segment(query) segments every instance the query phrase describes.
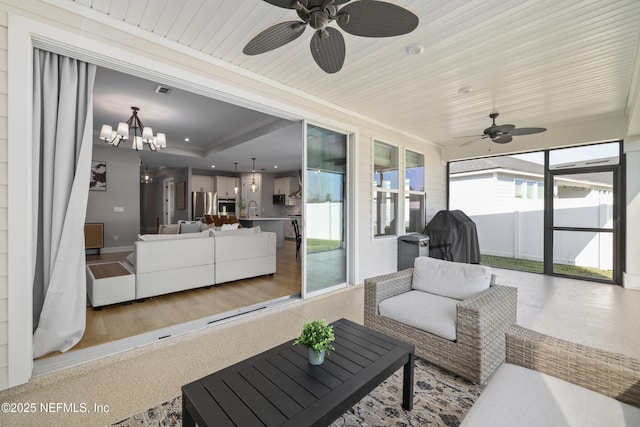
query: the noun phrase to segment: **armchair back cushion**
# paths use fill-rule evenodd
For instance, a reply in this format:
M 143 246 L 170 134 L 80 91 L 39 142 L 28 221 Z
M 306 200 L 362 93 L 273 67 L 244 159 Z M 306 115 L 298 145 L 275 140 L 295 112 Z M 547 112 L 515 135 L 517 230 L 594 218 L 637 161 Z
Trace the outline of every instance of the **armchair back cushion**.
M 472 296 L 490 287 L 491 281 L 491 271 L 490 267 L 474 264 L 470 264 L 447 261 L 426 257 L 417 257 L 414 262 L 414 268 L 412 282 L 412 288 L 418 290 L 458 300 L 463 300 Z

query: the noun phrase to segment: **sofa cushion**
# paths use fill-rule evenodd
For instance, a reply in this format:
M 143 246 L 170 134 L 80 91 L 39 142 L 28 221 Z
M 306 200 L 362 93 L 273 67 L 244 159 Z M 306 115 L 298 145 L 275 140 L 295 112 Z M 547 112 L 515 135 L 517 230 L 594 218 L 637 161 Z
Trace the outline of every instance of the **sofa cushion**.
M 230 229 L 220 230 L 212 229 L 212 235 L 217 236 L 235 235 L 250 234 L 260 234 L 261 230 L 260 226 L 257 226 L 249 228 L 244 228 Z
M 207 229 L 201 232 L 196 233 L 176 234 L 150 234 L 138 235 L 138 240 L 145 241 L 166 240 L 185 239 L 203 237 L 210 237 L 210 230 Z
M 215 232 L 214 236 L 216 252 L 216 264 L 232 261 L 263 257 L 275 255 L 275 233 L 264 232 L 262 233 L 244 232 L 242 229 L 219 232 Z
M 414 268 L 412 282 L 412 288 L 418 290 L 459 300 L 463 300 L 472 296 L 490 287 L 491 279 L 491 271 L 490 267 L 474 264 L 470 264 L 447 261 L 426 257 L 417 257 L 414 262 Z
M 381 301 L 378 308 L 381 315 L 452 341 L 456 340 L 456 322 L 457 306 L 458 300 L 417 290 L 413 290 L 385 299 Z
M 640 426 L 640 409 L 626 404 L 601 394 L 548 375 L 516 365 L 504 364 L 494 373 L 485 389 L 464 418 L 461 427 L 508 426 L 534 427 L 541 426 L 636 426 Z

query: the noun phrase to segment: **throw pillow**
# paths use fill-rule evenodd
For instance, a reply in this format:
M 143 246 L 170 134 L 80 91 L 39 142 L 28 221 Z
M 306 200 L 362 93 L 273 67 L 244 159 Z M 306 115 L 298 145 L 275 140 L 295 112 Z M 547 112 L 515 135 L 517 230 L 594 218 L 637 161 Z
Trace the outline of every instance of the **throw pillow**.
M 203 230 L 205 231 L 195 233 L 177 234 L 164 234 L 166 235 L 158 234 L 154 234 L 138 235 L 138 240 L 145 241 L 173 240 L 189 238 L 204 237 L 209 237 L 209 230 Z
M 186 223 L 180 223 L 180 229 L 179 233 L 181 234 L 194 233 L 198 233 L 201 231 L 200 228 L 201 223 L 200 222 L 196 222 L 188 223 L 184 222 Z
M 160 225 L 159 230 L 159 234 L 178 234 L 179 230 L 179 224 L 168 224 L 166 225 Z
M 426 257 L 417 257 L 414 262 L 414 268 L 411 288 L 438 295 L 461 300 L 468 298 L 490 287 L 491 281 L 491 271 L 490 267 L 474 264 L 470 264 L 447 261 Z
M 220 228 L 220 230 L 224 231 L 227 230 L 234 230 L 238 229 L 239 224 L 237 223 L 232 224 L 228 224 L 224 223 Z

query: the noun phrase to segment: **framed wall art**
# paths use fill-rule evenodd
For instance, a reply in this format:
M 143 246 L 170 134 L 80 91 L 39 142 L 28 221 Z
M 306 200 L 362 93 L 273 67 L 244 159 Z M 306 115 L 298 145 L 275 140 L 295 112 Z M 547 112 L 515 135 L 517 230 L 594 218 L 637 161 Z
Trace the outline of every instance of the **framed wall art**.
M 106 161 L 97 161 L 93 160 L 91 166 L 91 172 L 89 190 L 92 191 L 106 191 Z

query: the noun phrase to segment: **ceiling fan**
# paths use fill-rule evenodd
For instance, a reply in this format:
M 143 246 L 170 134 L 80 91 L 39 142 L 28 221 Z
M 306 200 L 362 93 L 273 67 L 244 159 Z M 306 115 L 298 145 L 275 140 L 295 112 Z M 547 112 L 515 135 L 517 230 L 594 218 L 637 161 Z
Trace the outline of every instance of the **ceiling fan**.
M 300 37 L 308 25 L 315 30 L 311 43 L 311 53 L 318 66 L 327 73 L 336 73 L 342 68 L 345 57 L 345 42 L 341 33 L 330 25 L 334 20 L 342 30 L 353 35 L 367 37 L 386 37 L 407 34 L 417 27 L 419 20 L 415 14 L 397 5 L 375 0 L 354 1 L 343 7 L 338 7 L 351 1 L 347 0 L 263 0 L 266 2 L 279 7 L 296 10 L 301 21 L 289 21 L 276 24 L 264 30 L 251 39 L 242 51 L 247 55 L 258 55 L 280 47 Z
M 487 128 L 483 131 L 483 135 L 479 135 L 479 137 L 466 142 L 460 145 L 462 147 L 482 139 L 490 138 L 493 142 L 503 144 L 511 142 L 513 136 L 517 136 L 533 134 L 544 132 L 548 129 L 544 128 L 533 127 L 527 128 L 516 128 L 515 125 L 510 124 L 504 125 L 496 125 L 495 119 L 500 115 L 496 112 L 489 115 L 493 122 L 491 127 Z

